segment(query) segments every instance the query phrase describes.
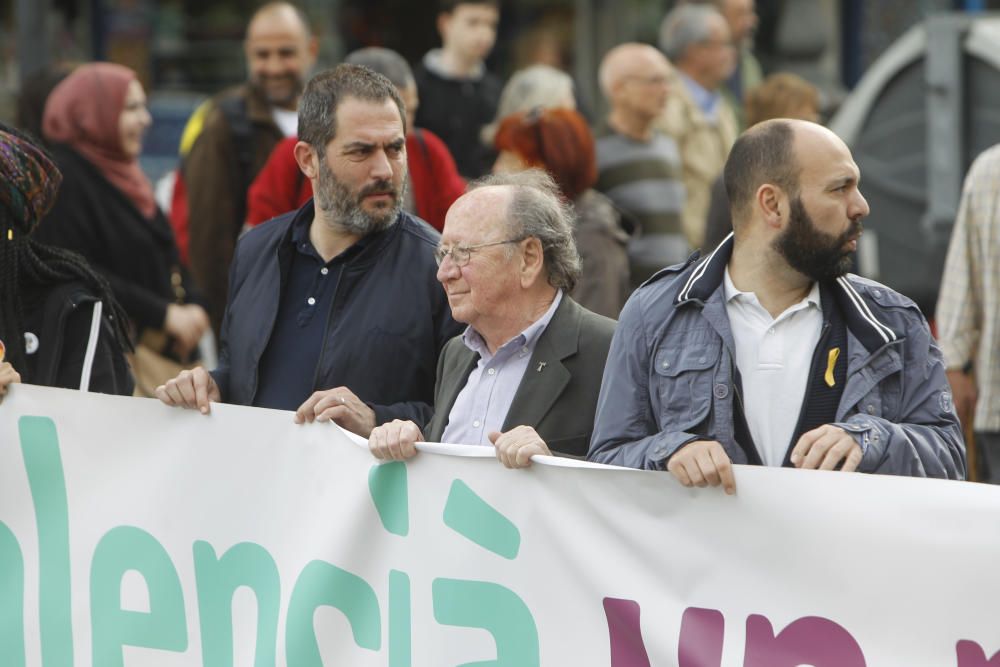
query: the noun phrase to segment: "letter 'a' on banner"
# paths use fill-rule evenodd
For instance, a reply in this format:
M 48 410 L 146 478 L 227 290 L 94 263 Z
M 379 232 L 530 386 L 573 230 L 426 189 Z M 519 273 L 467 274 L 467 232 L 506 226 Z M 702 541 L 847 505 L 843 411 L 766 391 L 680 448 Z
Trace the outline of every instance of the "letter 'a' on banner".
M 15 385 L 0 406 L 0 661 L 13 667 L 236 665 L 391 667 L 453 666 L 770 667 L 1000 667 L 1000 576 L 994 576 L 1000 545 L 1000 489 L 971 483 L 736 466 L 737 495 L 682 487 L 668 475 L 541 457 L 528 470 L 506 470 L 489 449 L 427 443 L 412 461 L 378 464 L 362 442 L 331 424 L 295 425 L 291 413 L 216 404 L 209 416 L 163 406 L 156 401 Z

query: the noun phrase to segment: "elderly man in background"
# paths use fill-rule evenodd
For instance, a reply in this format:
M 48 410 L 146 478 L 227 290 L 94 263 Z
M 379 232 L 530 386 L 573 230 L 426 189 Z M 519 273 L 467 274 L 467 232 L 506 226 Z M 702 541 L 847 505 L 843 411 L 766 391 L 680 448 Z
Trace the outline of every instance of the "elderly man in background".
M 628 249 L 632 285 L 636 287 L 664 266 L 684 261 L 691 252 L 681 224 L 685 198 L 680 155 L 676 141 L 655 127 L 673 93 L 669 84 L 673 71 L 663 54 L 652 46 L 636 43 L 625 43 L 612 49 L 604 56 L 599 71 L 599 83 L 610 107 L 606 122 L 596 133 L 595 149 L 598 173 L 596 188 L 612 200 L 633 232 Z
M 735 53 L 729 28 L 725 19 L 713 6 L 685 4 L 677 7 L 665 17 L 660 29 L 660 48 L 676 67 L 678 83 L 657 126 L 676 140 L 680 149 L 686 197 L 683 219 L 684 231 L 690 246 L 702 249 L 712 184 L 721 172 L 730 149 L 738 134 L 737 117 L 722 91 L 734 68 Z
M 573 239 L 572 217 L 553 180 L 539 169 L 512 174 L 494 175 L 477 182 L 450 208 L 436 256 L 439 264 L 437 277 L 445 289 L 455 319 L 468 325 L 464 334 L 448 342 L 438 364 L 434 416 L 424 428 L 428 440 L 495 447 L 498 458 L 508 467 L 527 467 L 533 455 L 554 453 L 582 457 L 587 451 L 602 374 L 615 322 L 582 308 L 568 296 L 579 274 L 580 263 Z M 426 439 L 415 422 L 398 420 L 374 429 L 368 443 L 373 454 L 380 459 L 404 459 L 416 455 L 415 442 Z
M 726 18 L 736 55 L 735 66 L 723 89 L 737 117 L 741 131 L 749 126 L 744 109 L 744 102 L 747 92 L 760 84 L 763 79 L 762 67 L 752 50 L 753 35 L 758 23 L 755 0 L 686 0 L 691 4 L 711 4 Z

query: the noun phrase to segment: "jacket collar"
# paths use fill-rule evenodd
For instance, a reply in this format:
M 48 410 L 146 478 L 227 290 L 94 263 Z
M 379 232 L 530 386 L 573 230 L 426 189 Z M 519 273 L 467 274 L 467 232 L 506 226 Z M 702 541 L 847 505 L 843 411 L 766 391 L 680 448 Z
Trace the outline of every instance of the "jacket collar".
M 885 345 L 903 339 L 904 335 L 894 329 L 880 317 L 881 308 L 872 300 L 867 290 L 859 290 L 846 274 L 820 286 L 824 297 L 832 296 L 844 317 L 847 326 L 869 351 L 873 352 Z M 723 289 L 723 277 L 733 251 L 734 238 L 731 232 L 708 256 L 697 262 L 686 279 L 675 300 L 675 306 L 682 306 L 691 303 L 703 305 L 715 291 Z
M 388 228 L 365 237 L 352 247 L 356 249 L 353 255 L 347 262 L 352 269 L 365 270 L 379 259 L 381 252 L 396 236 L 402 232 L 402 228 L 407 222 L 408 215 L 401 210 L 392 226 Z M 279 248 L 293 247 L 300 235 L 304 233 L 308 239 L 308 229 L 312 222 L 315 212 L 314 201 L 311 197 L 296 213 L 285 231 Z

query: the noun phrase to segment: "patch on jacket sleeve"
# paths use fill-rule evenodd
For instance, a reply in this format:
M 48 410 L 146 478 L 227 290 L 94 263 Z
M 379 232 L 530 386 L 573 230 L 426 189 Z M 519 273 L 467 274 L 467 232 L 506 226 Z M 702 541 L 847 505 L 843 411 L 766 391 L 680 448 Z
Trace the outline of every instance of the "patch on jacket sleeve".
M 939 396 L 939 403 L 942 410 L 947 413 L 952 413 L 954 409 L 952 394 L 948 391 L 942 391 Z

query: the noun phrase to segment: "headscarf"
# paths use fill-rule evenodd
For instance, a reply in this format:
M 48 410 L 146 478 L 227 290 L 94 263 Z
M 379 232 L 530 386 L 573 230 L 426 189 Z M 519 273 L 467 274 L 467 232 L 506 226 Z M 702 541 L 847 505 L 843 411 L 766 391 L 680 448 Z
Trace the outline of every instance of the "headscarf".
M 0 129 L 0 205 L 3 209 L 3 223 L 0 227 L 3 235 L 0 243 L 9 241 L 8 235 L 28 235 L 54 203 L 62 178 L 59 170 L 42 149 L 22 137 Z
M 152 186 L 142 171 L 136 158 L 126 155 L 121 144 L 119 120 L 124 108 L 127 89 L 136 76 L 135 72 L 125 66 L 109 63 L 89 63 L 78 67 L 52 91 L 46 103 L 43 121 L 43 132 L 47 140 L 68 145 L 83 156 L 103 174 L 105 178 L 127 196 L 146 218 L 152 218 L 156 209 Z

